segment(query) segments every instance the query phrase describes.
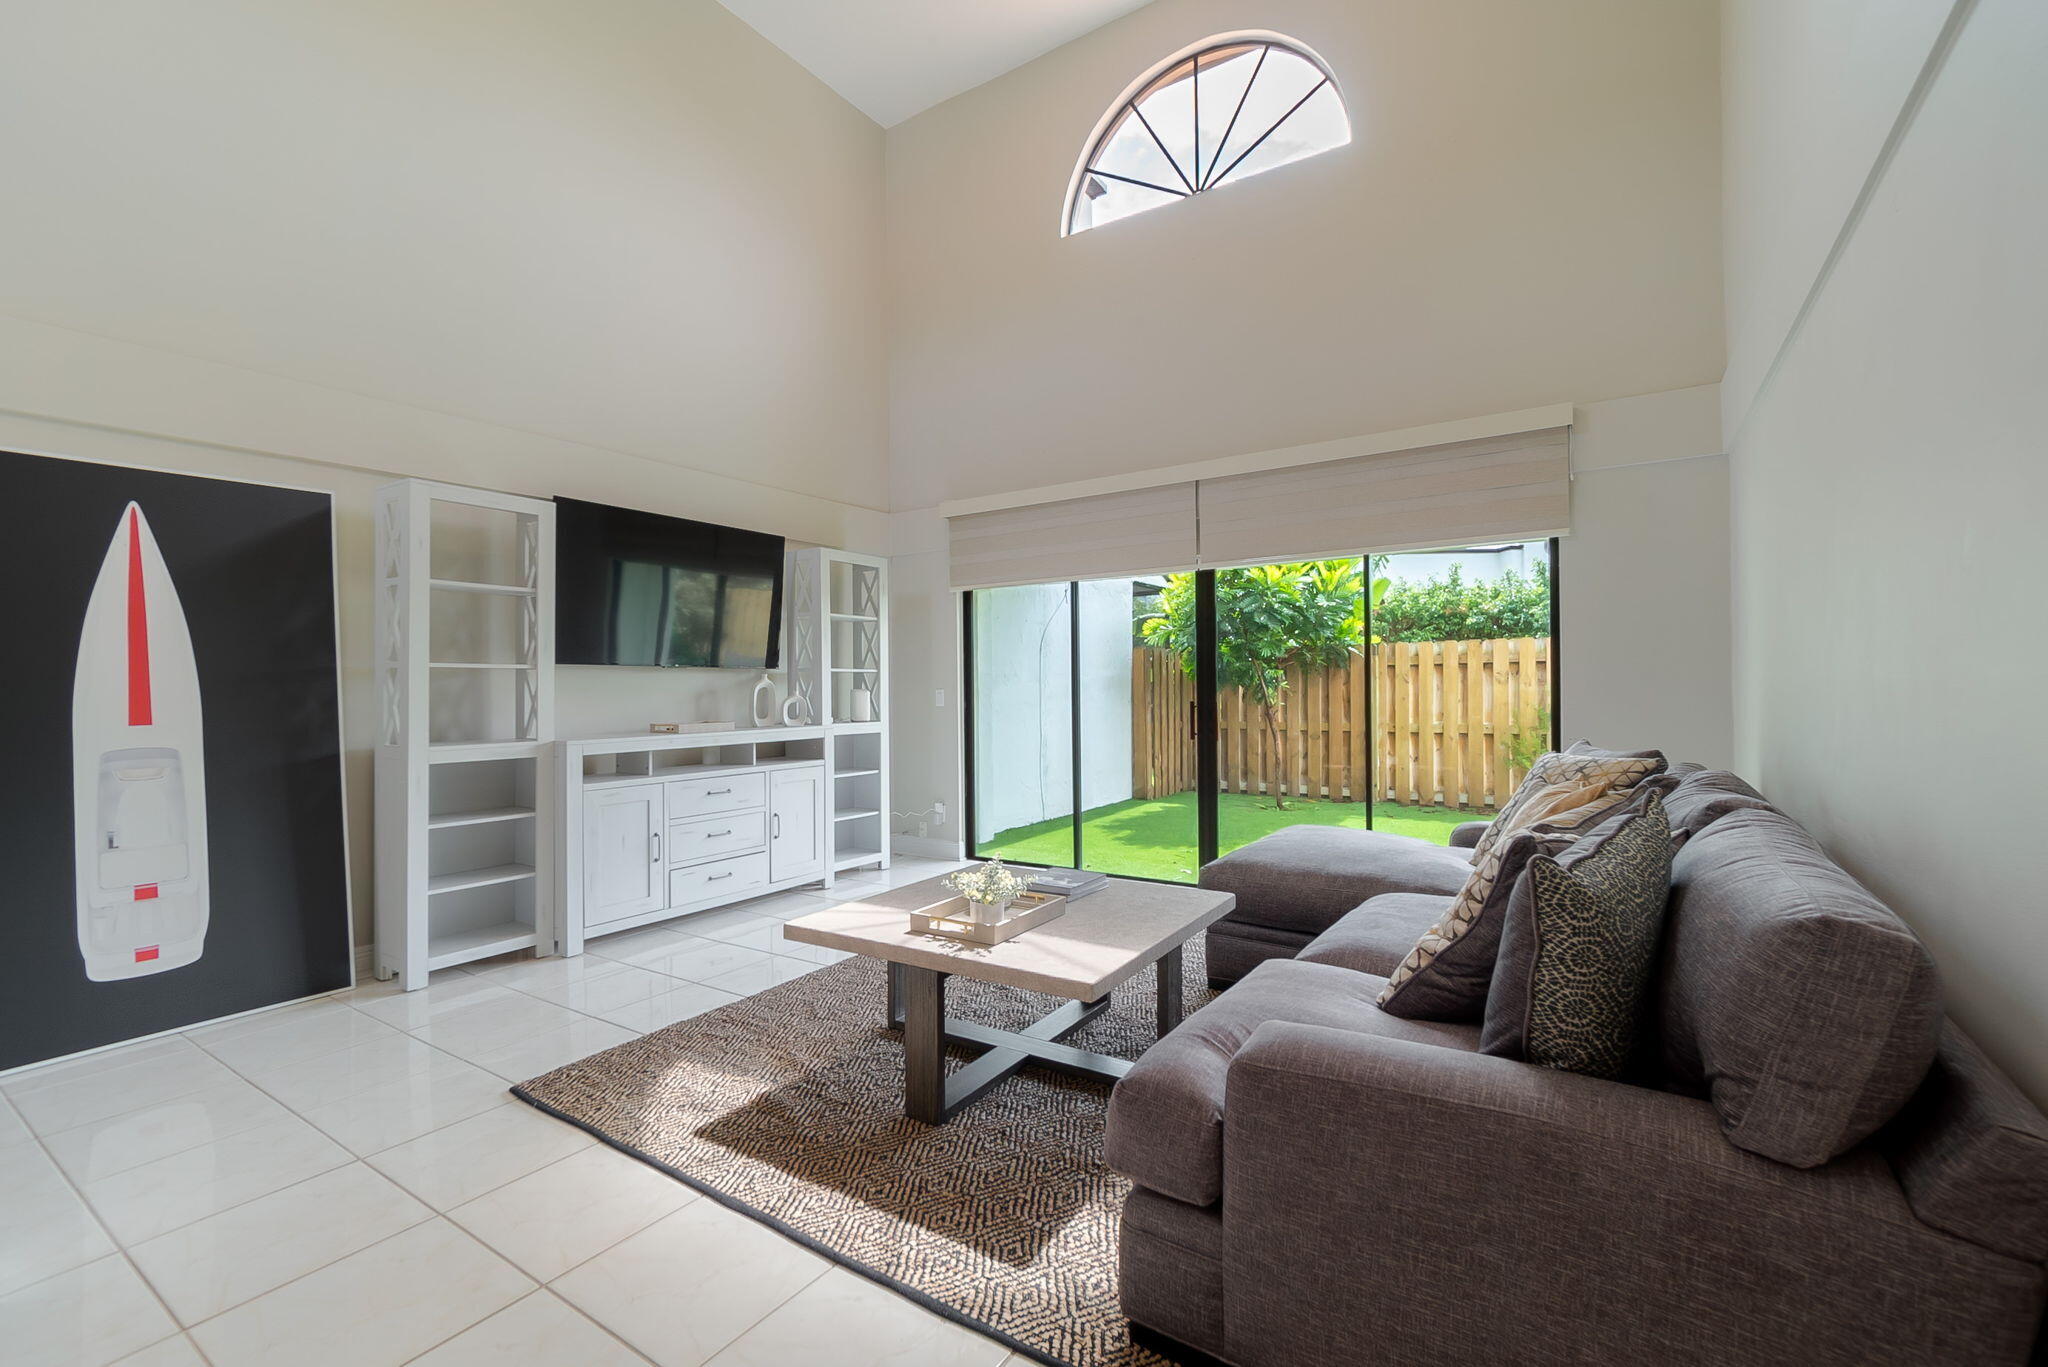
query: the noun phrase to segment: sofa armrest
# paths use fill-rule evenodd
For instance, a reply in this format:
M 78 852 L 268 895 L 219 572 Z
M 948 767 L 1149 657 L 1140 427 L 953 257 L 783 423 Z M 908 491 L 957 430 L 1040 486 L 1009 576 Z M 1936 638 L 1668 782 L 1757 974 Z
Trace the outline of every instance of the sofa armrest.
M 1226 1083 L 1223 1213 L 1230 1259 L 1225 1317 L 1232 1357 L 1244 1363 L 1357 1360 L 1361 1333 L 1379 1362 L 1486 1361 L 1504 1343 L 1544 1343 L 1556 1359 L 1680 1361 L 1949 1361 L 2022 1359 L 2044 1280 L 2041 1266 L 2001 1257 L 1914 1221 L 1884 1160 L 1866 1147 L 1811 1171 L 1792 1168 L 1737 1150 L 1724 1139 L 1708 1102 L 1437 1046 L 1341 1029 L 1267 1021 L 1234 1056 Z
M 1491 825 L 1491 821 L 1474 821 L 1459 824 L 1452 829 L 1448 843 L 1451 848 L 1471 849 L 1476 847 L 1483 834 Z

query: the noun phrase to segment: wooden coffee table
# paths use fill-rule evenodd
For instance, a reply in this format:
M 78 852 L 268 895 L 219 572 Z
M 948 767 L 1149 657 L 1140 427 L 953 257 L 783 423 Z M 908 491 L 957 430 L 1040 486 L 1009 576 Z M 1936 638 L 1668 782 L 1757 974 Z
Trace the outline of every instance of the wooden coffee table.
M 1116 1081 L 1132 1067 L 1128 1061 L 1061 1043 L 1108 1006 L 1110 991 L 1148 965 L 1158 964 L 1157 1029 L 1162 1037 L 1182 1019 L 1182 946 L 1235 907 L 1233 893 L 1121 879 L 1069 905 L 1062 917 L 1000 945 L 980 946 L 911 931 L 907 914 L 950 895 L 939 879 L 930 879 L 860 898 L 783 924 L 788 939 L 881 959 L 888 964 L 888 1023 L 903 1030 L 905 1057 L 905 1113 L 913 1119 L 937 1125 L 1030 1062 L 1074 1074 Z M 1066 998 L 1071 1002 L 1021 1031 L 1005 1031 L 945 1017 L 944 983 L 954 975 Z M 989 1051 L 947 1076 L 944 1045 L 951 1042 Z

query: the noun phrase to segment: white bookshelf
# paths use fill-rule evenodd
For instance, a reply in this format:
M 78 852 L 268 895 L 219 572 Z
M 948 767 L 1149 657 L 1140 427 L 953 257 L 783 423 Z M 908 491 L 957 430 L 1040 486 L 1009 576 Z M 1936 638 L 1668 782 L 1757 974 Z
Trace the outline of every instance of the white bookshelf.
M 834 873 L 889 866 L 888 614 L 887 561 L 879 557 L 815 547 L 791 551 L 786 569 L 785 612 L 789 625 L 789 677 L 792 693 L 803 700 L 803 721 L 822 727 L 829 794 L 831 866 Z
M 553 866 L 553 505 L 546 501 L 428 481 L 408 480 L 386 486 L 378 492 L 376 637 L 379 734 L 376 755 L 376 975 L 414 991 L 432 971 L 508 952 L 552 946 Z

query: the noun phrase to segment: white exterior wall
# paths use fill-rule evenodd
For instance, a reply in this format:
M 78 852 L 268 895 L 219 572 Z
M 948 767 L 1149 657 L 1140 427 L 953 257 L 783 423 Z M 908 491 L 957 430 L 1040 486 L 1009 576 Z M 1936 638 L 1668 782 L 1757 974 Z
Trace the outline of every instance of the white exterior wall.
M 1000 831 L 1072 814 L 1071 641 L 1065 583 L 990 590 L 976 600 L 976 838 L 980 842 Z M 1083 807 L 1123 801 L 1131 796 L 1130 583 L 1106 581 L 1081 584 L 1080 613 Z

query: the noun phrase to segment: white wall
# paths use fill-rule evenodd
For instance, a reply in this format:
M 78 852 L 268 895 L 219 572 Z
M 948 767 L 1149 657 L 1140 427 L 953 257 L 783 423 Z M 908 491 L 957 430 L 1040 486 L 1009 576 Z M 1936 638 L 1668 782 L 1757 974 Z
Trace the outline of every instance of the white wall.
M 1729 429 L 1736 561 L 1736 729 L 1740 763 L 1847 866 L 1919 930 L 1942 966 L 1951 1011 L 2040 1100 L 2048 1100 L 2048 918 L 2042 917 L 2037 803 L 2029 782 L 2048 762 L 2048 742 L 2024 717 L 2033 684 L 2046 673 L 2036 562 L 2048 477 L 2041 458 L 2041 376 L 2048 373 L 2048 280 L 2040 250 L 2048 235 L 2048 10 L 2033 0 L 1965 0 L 1951 51 L 1936 43 L 1934 5 L 1916 9 L 1919 54 L 1845 64 L 1812 18 L 1835 7 L 1760 0 L 1728 7 L 1730 213 L 1760 216 L 1743 233 L 1767 241 L 1772 205 L 1793 214 L 1804 192 L 1786 181 L 1828 161 L 1832 180 L 1864 187 L 1863 213 L 1837 195 L 1838 218 L 1817 236 L 1841 242 L 1830 269 L 1799 282 L 1788 265 L 1772 314 L 1799 321 L 1779 340 L 1733 326 L 1736 301 L 1764 288 L 1730 255 L 1731 366 L 1763 379 L 1753 402 L 1732 409 Z M 1904 112 L 1888 160 L 1872 130 L 1790 161 L 1768 144 L 1807 137 L 1792 112 L 1828 105 Z M 1907 99 L 1924 64 L 1924 103 Z
M 888 131 L 893 506 L 902 507 L 1569 401 L 1586 402 L 1716 382 L 1723 367 L 1719 282 L 1717 37 L 1713 0 L 1434 0 L 1427 4 L 1359 4 L 1352 0 L 1270 0 L 1253 15 L 1226 0 L 1161 0 Z M 1172 206 L 1062 239 L 1061 198 L 1090 128 L 1127 82 L 1174 49 L 1251 21 L 1298 37 L 1330 61 L 1350 106 L 1351 145 Z
M 1361 5 L 1342 0 L 1273 0 L 1253 18 L 1220 0 L 1161 0 L 888 131 L 892 483 L 896 512 L 896 807 L 959 804 L 957 603 L 947 591 L 940 502 L 1568 402 L 1575 408 L 1575 529 L 1560 557 L 1565 637 L 1560 718 L 1571 732 L 1721 762 L 1730 755 L 1727 508 L 1715 386 L 1724 365 L 1720 284 L 1718 29 L 1712 0 L 1444 0 L 1426 5 Z M 1193 200 L 1063 239 L 1059 202 L 1089 129 L 1130 78 L 1184 44 L 1254 21 L 1310 43 L 1338 72 L 1356 130 L 1352 145 Z M 931 667 L 903 648 L 912 620 Z M 932 837 L 960 841 L 955 820 L 930 825 Z
M 680 466 L 739 474 L 772 487 L 876 506 L 885 463 L 880 130 L 712 0 L 357 0 L 286 5 L 263 0 L 15 0 L 0 50 L 0 157 L 11 192 L 0 313 Z
M 978 841 L 1009 829 L 1073 813 L 1071 631 L 1066 584 L 1047 584 L 1003 590 L 982 597 L 976 623 L 976 756 L 981 779 L 975 810 Z M 1079 604 L 1081 661 L 1082 801 L 1089 808 L 1127 800 L 1132 794 L 1131 729 L 1131 592 L 1128 580 L 1082 583 Z
M 711 0 L 602 0 L 579 6 L 434 0 L 284 6 L 228 0 L 79 5 L 31 0 L 11 6 L 0 56 L 0 153 L 12 206 L 0 237 L 0 446 L 320 488 L 336 495 L 353 898 L 358 941 L 369 938 L 371 491 L 384 480 L 410 474 L 541 496 L 558 493 L 766 530 L 807 542 L 882 550 L 888 523 L 878 512 L 885 460 L 881 131 Z M 559 714 L 564 732 L 636 729 L 650 719 L 744 714 L 753 673 L 563 670 Z
M 1730 429 L 1751 403 L 1850 211 L 1955 0 L 1724 0 L 1722 229 L 1728 362 L 1721 395 Z
M 1559 722 L 1567 740 L 1586 737 L 1611 748 L 1659 748 L 1673 758 L 1724 767 L 1733 761 L 1730 598 L 1731 589 L 1728 469 L 1721 437 L 1717 386 L 1709 386 L 1575 407 L 1573 435 L 1573 533 L 1561 543 L 1557 579 L 1560 626 Z

